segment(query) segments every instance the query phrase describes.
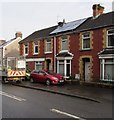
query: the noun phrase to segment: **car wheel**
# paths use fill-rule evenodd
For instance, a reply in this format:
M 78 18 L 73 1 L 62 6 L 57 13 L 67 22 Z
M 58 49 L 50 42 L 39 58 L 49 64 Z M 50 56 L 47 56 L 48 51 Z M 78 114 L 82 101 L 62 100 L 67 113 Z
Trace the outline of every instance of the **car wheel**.
M 47 86 L 51 85 L 51 82 L 48 78 L 46 81 L 46 85 L 49 85 Z
M 30 82 L 33 83 L 34 83 L 34 82 L 33 78 L 30 78 Z

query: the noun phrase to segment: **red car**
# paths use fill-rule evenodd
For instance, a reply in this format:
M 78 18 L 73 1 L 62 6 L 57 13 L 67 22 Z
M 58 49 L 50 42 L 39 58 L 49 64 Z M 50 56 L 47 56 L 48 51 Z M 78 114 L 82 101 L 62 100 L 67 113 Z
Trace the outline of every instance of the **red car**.
M 47 84 L 45 85 L 56 84 L 63 84 L 64 82 L 64 77 L 58 74 L 53 73 L 49 71 L 41 70 L 33 70 L 30 75 L 30 81 L 33 82 L 42 82 Z

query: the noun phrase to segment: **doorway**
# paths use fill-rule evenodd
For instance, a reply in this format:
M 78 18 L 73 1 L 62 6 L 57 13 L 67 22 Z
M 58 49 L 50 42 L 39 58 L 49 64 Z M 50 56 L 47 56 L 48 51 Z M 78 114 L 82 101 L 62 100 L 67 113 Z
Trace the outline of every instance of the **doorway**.
M 52 68 L 51 63 L 51 59 L 46 59 L 46 70 L 51 70 Z
M 86 81 L 90 81 L 91 77 L 90 76 L 91 67 L 90 69 L 90 58 L 83 58 L 84 68 L 84 80 Z

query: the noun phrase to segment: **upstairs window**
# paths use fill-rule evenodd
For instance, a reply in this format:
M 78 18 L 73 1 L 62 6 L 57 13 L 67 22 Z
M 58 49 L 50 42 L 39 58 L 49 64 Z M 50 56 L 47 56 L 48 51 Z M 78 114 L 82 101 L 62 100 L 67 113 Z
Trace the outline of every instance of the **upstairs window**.
M 61 50 L 68 50 L 68 41 L 67 37 L 63 37 L 65 38 L 62 38 L 62 45 L 60 46 L 62 46 Z
M 28 44 L 25 44 L 25 52 L 24 50 L 25 55 L 28 55 Z
M 51 52 L 52 52 L 52 44 L 51 39 L 47 39 L 49 40 L 46 40 L 46 45 L 45 52 L 48 52 L 46 53 Z
M 34 42 L 34 54 L 38 54 L 38 42 Z
M 82 48 L 83 50 L 90 49 L 90 33 L 89 32 L 87 33 L 82 34 Z
M 114 47 L 114 29 L 110 29 L 112 30 L 108 30 L 107 33 L 107 47 Z

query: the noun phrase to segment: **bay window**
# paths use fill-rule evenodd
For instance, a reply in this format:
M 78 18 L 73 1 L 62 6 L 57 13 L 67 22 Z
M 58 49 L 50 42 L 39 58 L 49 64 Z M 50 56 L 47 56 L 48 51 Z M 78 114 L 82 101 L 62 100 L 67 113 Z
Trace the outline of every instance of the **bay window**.
M 35 62 L 35 69 L 38 70 L 42 70 L 43 67 L 42 62 L 43 61 L 39 61 Z
M 101 59 L 101 70 L 100 68 L 101 72 L 101 80 L 106 81 L 114 81 L 114 73 L 113 75 L 114 67 L 114 58 L 110 58 L 106 59 Z

